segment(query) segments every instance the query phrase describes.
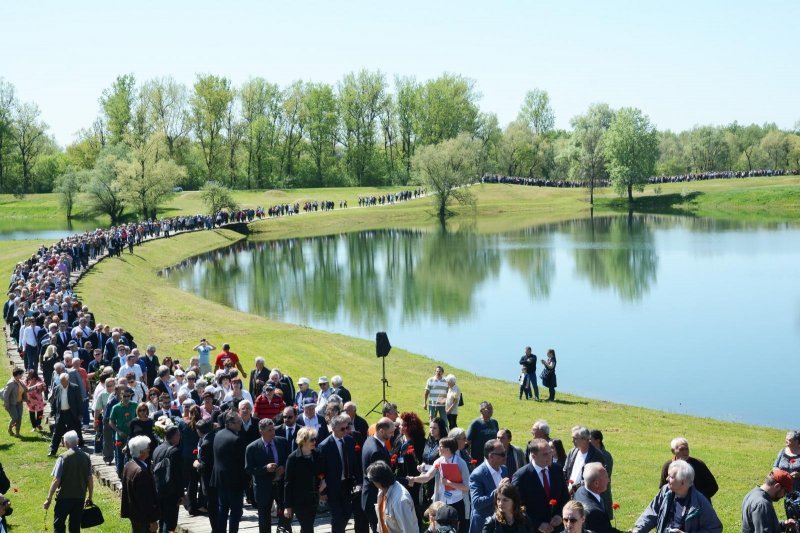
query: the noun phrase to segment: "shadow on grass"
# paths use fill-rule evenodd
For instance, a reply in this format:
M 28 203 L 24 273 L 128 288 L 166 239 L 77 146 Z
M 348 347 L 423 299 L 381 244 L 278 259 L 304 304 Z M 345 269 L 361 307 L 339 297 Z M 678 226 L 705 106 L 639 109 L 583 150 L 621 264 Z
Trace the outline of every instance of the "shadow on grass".
M 697 191 L 684 194 L 677 193 L 658 195 L 645 196 L 634 198 L 633 203 L 629 204 L 626 198 L 619 198 L 605 199 L 599 202 L 602 206 L 616 211 L 625 212 L 631 211 L 638 213 L 663 214 L 667 215 L 688 216 L 695 216 L 695 211 L 697 207 L 697 199 L 704 193 Z
M 552 403 L 566 405 L 589 405 L 589 401 L 573 401 L 560 399 L 556 399 L 551 402 L 545 402 L 548 403 Z

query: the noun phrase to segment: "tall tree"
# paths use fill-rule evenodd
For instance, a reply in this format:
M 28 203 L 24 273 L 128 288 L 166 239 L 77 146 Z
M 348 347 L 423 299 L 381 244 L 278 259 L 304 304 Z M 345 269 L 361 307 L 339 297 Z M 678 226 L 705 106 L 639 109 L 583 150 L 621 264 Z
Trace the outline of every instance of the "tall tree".
M 232 187 L 237 189 L 240 175 L 238 156 L 240 146 L 245 132 L 236 94 L 234 89 L 233 96 L 228 104 L 225 115 L 224 126 L 226 137 L 225 137 L 228 183 Z
M 787 134 L 777 129 L 773 129 L 766 134 L 761 141 L 760 146 L 769 159 L 770 165 L 772 169 L 781 169 L 785 168 L 790 148 Z
M 436 212 L 442 223 L 451 213 L 448 207 L 453 201 L 465 204 L 470 204 L 474 202 L 474 197 L 467 186 L 478 179 L 478 163 L 480 148 L 479 142 L 471 138 L 465 132 L 454 139 L 449 139 L 435 145 L 430 145 L 418 148 L 417 153 L 414 158 L 413 166 L 420 179 L 434 195 Z
M 372 166 L 375 148 L 377 122 L 386 100 L 386 84 L 384 75 L 380 72 L 370 72 L 362 69 L 358 74 L 353 73 L 347 74 L 339 84 L 339 97 L 343 131 L 340 139 L 345 148 L 345 161 L 349 171 L 356 184 L 361 185 L 368 181 L 370 168 Z
M 177 147 L 187 136 L 190 130 L 190 124 L 188 112 L 188 91 L 185 85 L 176 81 L 171 77 L 152 79 L 144 84 L 142 92 L 143 103 L 147 106 L 150 121 L 163 135 L 168 150 L 169 158 L 178 161 L 177 152 Z
M 458 75 L 446 74 L 428 81 L 421 86 L 419 92 L 419 101 L 418 140 L 420 144 L 435 144 L 444 140 L 452 138 L 463 132 L 473 134 L 476 129 L 479 110 L 477 104 L 478 96 L 474 81 Z
M 134 102 L 136 96 L 135 87 L 135 78 L 133 74 L 118 76 L 112 86 L 104 91 L 100 101 L 103 110 L 105 114 L 111 144 L 116 144 L 123 141 L 124 136 L 127 132 L 132 119 Z
M 303 103 L 303 113 L 308 140 L 308 150 L 313 160 L 315 169 L 315 186 L 325 185 L 325 173 L 332 164 L 335 156 L 336 135 L 338 124 L 337 101 L 333 89 L 330 85 L 321 83 L 312 83 L 307 86 Z
M 580 175 L 589 186 L 590 196 L 590 204 L 593 204 L 595 183 L 606 176 L 604 148 L 604 137 L 612 122 L 614 113 L 606 103 L 599 103 L 589 107 L 586 114 L 577 116 L 570 121 L 574 131 L 573 140 L 579 151 L 578 158 Z
M 395 77 L 396 103 L 395 110 L 400 141 L 400 157 L 405 168 L 406 177 L 411 176 L 411 163 L 416 143 L 419 118 L 419 108 L 420 88 L 416 81 L 413 77 Z
M 479 174 L 482 175 L 489 171 L 492 167 L 496 166 L 499 148 L 502 137 L 502 132 L 500 128 L 497 115 L 493 113 L 480 113 L 477 118 L 474 138 L 480 142 Z
M 12 133 L 20 158 L 22 173 L 21 192 L 26 193 L 32 191 L 32 169 L 41 151 L 47 141 L 45 133 L 48 126 L 40 119 L 40 111 L 37 105 L 33 103 L 22 103 L 15 106 L 12 129 Z
M 283 102 L 283 147 L 282 166 L 285 177 L 293 177 L 295 173 L 295 165 L 300 156 L 301 144 L 305 129 L 305 117 L 303 111 L 305 84 L 301 81 L 296 81 L 286 90 Z
M 692 161 L 692 165 L 695 171 L 702 172 L 717 170 L 725 170 L 729 168 L 729 145 L 726 140 L 722 129 L 711 126 L 694 127 L 689 133 L 690 143 L 690 156 Z
M 254 185 L 258 187 L 266 187 L 268 178 L 272 175 L 276 159 L 275 149 L 278 142 L 279 128 L 282 115 L 282 92 L 277 84 L 272 84 L 261 78 L 255 78 L 246 82 L 239 91 L 244 125 L 244 142 L 247 153 L 246 173 L 248 189 Z
M 210 75 L 199 75 L 194 86 L 194 93 L 190 99 L 191 111 L 191 124 L 202 151 L 204 163 L 206 167 L 207 181 L 213 181 L 216 176 L 221 174 L 222 156 L 221 152 L 224 139 L 222 133 L 229 104 L 234 97 L 230 82 L 227 78 Z
M 518 116 L 518 120 L 524 121 L 537 136 L 554 130 L 555 120 L 555 115 L 550 102 L 549 94 L 544 90 L 537 88 L 527 92 Z
M 17 105 L 14 86 L 0 77 L 0 192 L 6 192 L 11 189 L 6 185 L 9 179 L 9 172 L 13 151 L 14 140 L 13 131 L 13 121 L 14 111 Z
M 120 162 L 127 160 L 127 148 L 122 144 L 110 146 L 103 150 L 97 160 L 95 167 L 83 183 L 83 190 L 89 194 L 92 208 L 96 213 L 108 215 L 113 225 L 120 222 L 126 207 L 125 190 L 119 178 Z
M 74 207 L 79 194 L 82 181 L 88 178 L 88 172 L 84 170 L 79 170 L 73 167 L 69 167 L 66 171 L 56 178 L 54 191 L 60 194 L 60 202 L 65 211 L 67 219 L 71 219 Z
M 604 151 L 612 183 L 619 194 L 627 190 L 628 202 L 633 203 L 632 190 L 642 191 L 649 177 L 654 174 L 656 160 L 658 159 L 658 140 L 656 128 L 651 124 L 649 118 L 636 108 L 622 108 L 616 114 L 606 135 Z

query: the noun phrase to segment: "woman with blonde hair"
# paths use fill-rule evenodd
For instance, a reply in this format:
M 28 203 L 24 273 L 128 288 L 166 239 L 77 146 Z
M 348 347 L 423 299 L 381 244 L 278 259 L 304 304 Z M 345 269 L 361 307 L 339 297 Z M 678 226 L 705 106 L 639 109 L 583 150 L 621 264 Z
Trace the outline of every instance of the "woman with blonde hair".
M 297 449 L 288 456 L 285 471 L 284 498 L 284 516 L 290 521 L 295 514 L 301 527 L 301 533 L 314 533 L 314 521 L 319 503 L 319 493 L 325 489 L 325 480 L 321 477 L 324 473 L 321 454 L 316 448 L 317 431 L 309 427 L 301 427 L 296 436 Z

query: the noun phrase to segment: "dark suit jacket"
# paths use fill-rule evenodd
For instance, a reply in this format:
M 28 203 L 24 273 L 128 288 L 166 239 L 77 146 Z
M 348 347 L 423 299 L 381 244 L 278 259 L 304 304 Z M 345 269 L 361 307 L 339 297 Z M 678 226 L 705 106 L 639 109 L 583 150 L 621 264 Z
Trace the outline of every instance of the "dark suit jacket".
M 161 378 L 157 377 L 154 381 L 153 383 L 153 387 L 157 388 L 160 392 L 160 393 L 164 393 L 168 394 L 172 399 L 173 395 L 170 394 L 170 390 L 167 384 L 162 381 Z
M 169 484 L 163 488 L 158 494 L 158 498 L 164 498 L 179 497 L 183 495 L 184 480 L 183 463 L 180 448 L 172 445 L 165 441 L 158 445 L 154 451 L 152 457 L 152 464 L 155 465 L 161 461 L 168 458 L 170 462 L 171 478 Z
M 705 463 L 700 460 L 690 456 L 687 461 L 693 468 L 695 473 L 695 477 L 693 486 L 709 500 L 717 493 L 719 488 L 715 478 Z M 667 482 L 668 467 L 672 463 L 672 459 L 663 464 L 661 475 L 659 488 L 663 487 Z
M 342 399 L 344 403 L 351 401 L 351 394 L 349 390 L 343 386 L 333 389 L 333 394 L 338 395 Z
M 364 446 L 363 445 L 365 441 L 368 436 L 369 425 L 365 419 L 356 414 L 355 419 L 353 422 L 355 431 L 359 433 L 356 440 L 360 446 Z
M 562 473 L 555 465 L 548 466 L 548 477 L 550 484 L 550 499 L 556 499 L 556 506 L 550 506 L 541 481 L 533 464 L 529 464 L 520 469 L 513 475 L 512 484 L 519 489 L 522 503 L 526 508 L 527 514 L 533 528 L 537 529 L 542 522 L 549 522 L 552 516 L 561 515 L 562 509 L 569 499 L 567 485 L 563 478 Z
M 248 477 L 245 471 L 245 443 L 244 438 L 225 428 L 218 431 L 214 441 L 213 449 L 214 453 L 214 463 L 211 480 L 211 485 L 220 490 L 243 490 L 247 483 Z
M 76 420 L 81 420 L 82 404 L 80 389 L 78 386 L 73 383 L 69 383 L 67 395 L 70 409 Z M 60 382 L 57 382 L 53 389 L 53 393 L 50 400 L 51 402 L 51 410 L 57 422 L 62 408 L 61 401 L 61 386 Z
M 563 476 L 565 481 L 568 482 L 578 453 L 580 453 L 578 448 L 573 448 L 568 454 L 563 471 Z M 585 463 L 586 464 L 594 462 L 598 462 L 605 465 L 605 457 L 602 452 L 589 443 L 589 447 Z M 582 486 L 583 482 L 582 482 L 576 486 Z
M 495 505 L 495 494 L 496 488 L 492 474 L 489 465 L 484 461 L 470 474 L 468 484 L 469 484 L 471 505 L 472 511 L 470 521 L 470 530 L 476 531 L 480 531 L 487 518 L 493 514 Z M 502 477 L 507 477 L 508 473 L 506 466 L 502 464 L 501 469 Z
M 326 491 L 328 495 L 337 495 L 342 489 L 342 476 L 344 465 L 334 436 L 330 435 L 318 445 L 317 449 L 319 449 L 323 459 L 323 469 L 325 474 L 326 486 Z M 351 485 L 344 490 L 350 490 L 354 486 L 360 483 L 360 465 L 356 463 L 355 441 L 352 437 L 346 435 L 343 439 L 343 450 L 346 455 L 349 468 L 349 478 Z
M 240 434 L 244 439 L 246 446 L 260 438 L 260 434 L 258 428 L 259 421 L 256 417 L 252 416 L 249 429 L 245 430 L 243 425 Z
M 254 399 L 263 392 L 260 388 L 257 391 L 256 385 L 256 381 L 261 380 L 264 384 L 269 380 L 270 368 L 265 367 L 259 372 L 255 369 L 253 369 L 249 376 L 249 385 L 248 389 L 251 395 Z
M 213 450 L 216 431 L 212 431 L 201 438 L 198 444 L 198 462 L 201 464 L 199 470 L 203 487 L 206 492 L 210 486 L 211 476 L 214 464 L 214 452 Z
M 585 528 L 593 531 L 596 533 L 615 533 L 617 530 L 612 527 L 611 522 L 606 510 L 601 505 L 595 497 L 584 487 L 580 487 L 576 492 L 573 499 L 583 504 L 586 517 Z
M 121 518 L 128 518 L 132 521 L 150 523 L 159 520 L 159 511 L 156 499 L 155 481 L 151 472 L 146 468 L 142 468 L 137 461 L 131 460 L 126 463 L 123 471 L 121 501 Z
M 297 433 L 302 426 L 301 424 L 295 424 L 292 434 L 292 438 L 287 440 L 290 450 L 293 451 L 297 448 L 296 439 Z M 276 435 L 287 439 L 286 427 L 285 423 L 280 425 L 276 426 Z
M 273 446 L 278 456 L 277 463 L 274 458 L 268 455 L 262 439 L 255 440 L 247 446 L 245 457 L 245 469 L 253 480 L 255 500 L 260 506 L 270 505 L 273 499 L 280 495 L 273 493 L 273 483 L 276 479 L 276 473 L 266 471 L 266 466 L 273 462 L 285 468 L 287 459 L 290 453 L 289 445 L 285 438 L 277 436 L 273 440 Z
M 374 437 L 367 438 L 362 447 L 362 473 L 366 477 L 367 468 L 373 463 L 380 460 L 390 463 L 390 455 L 383 442 Z M 362 485 L 361 506 L 363 510 L 368 509 L 368 506 L 373 506 L 377 501 L 378 490 L 373 483 L 367 482 Z

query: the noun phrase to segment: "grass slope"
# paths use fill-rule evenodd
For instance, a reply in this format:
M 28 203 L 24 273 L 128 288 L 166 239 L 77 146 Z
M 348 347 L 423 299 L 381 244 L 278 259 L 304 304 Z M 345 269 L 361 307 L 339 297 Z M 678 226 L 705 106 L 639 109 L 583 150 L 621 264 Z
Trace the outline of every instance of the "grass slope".
M 361 407 L 362 415 L 380 399 L 380 365 L 371 342 L 282 323 L 239 312 L 176 289 L 157 275 L 158 270 L 184 259 L 236 241 L 243 237 L 225 229 L 179 236 L 149 243 L 136 249 L 136 253 L 100 263 L 78 286 L 79 295 L 104 322 L 125 325 L 141 343 L 157 343 L 160 354 L 187 359 L 198 339 L 207 335 L 216 346 L 229 341 L 250 369 L 255 356 L 263 356 L 271 367 L 278 367 L 296 377 L 341 374 Z M 616 459 L 613 481 L 614 499 L 621 504 L 617 526 L 627 529 L 654 495 L 661 464 L 669 458 L 668 441 L 681 434 L 689 439 L 694 454 L 707 462 L 717 477 L 722 490 L 713 500 L 726 529 L 739 529 L 741 498 L 751 487 L 761 482 L 782 442 L 783 433 L 778 430 L 660 412 L 559 393 L 560 403 L 550 404 L 517 401 L 517 385 L 450 368 L 458 377 L 467 402 L 459 417 L 464 426 L 477 415 L 477 402 L 487 398 L 495 404 L 495 417 L 514 432 L 516 445 L 525 446 L 533 420 L 544 417 L 551 424 L 553 436 L 569 441 L 570 428 L 577 424 L 604 429 L 607 446 Z M 476 210 L 464 209 L 453 223 L 483 231 L 494 231 L 586 215 L 585 191 L 535 188 L 499 185 L 475 187 L 479 200 Z M 383 227 L 424 227 L 432 222 L 428 200 L 370 209 L 351 209 L 254 223 L 255 237 L 271 239 Z M 685 208 L 697 211 L 717 209 L 735 219 L 739 195 L 758 200 L 770 196 L 779 209 L 789 209 L 800 183 L 796 177 L 771 180 L 736 180 L 688 184 L 707 199 Z M 390 397 L 401 409 L 422 412 L 422 387 L 436 362 L 396 348 L 386 362 Z M 48 470 L 17 499 L 37 508 L 46 493 Z M 657 198 L 675 194 L 686 197 L 682 184 L 664 186 Z M 621 209 L 609 199 L 602 198 L 596 211 Z M 175 206 L 176 211 L 193 208 L 190 200 Z M 314 191 L 312 198 L 332 198 L 326 191 Z M 47 470 L 47 464 L 33 463 L 33 470 Z M 507 354 L 509 366 L 515 364 L 514 354 Z M 346 191 L 354 197 L 364 191 Z M 294 191 L 292 197 L 310 193 Z M 116 511 L 112 504 L 105 514 Z

